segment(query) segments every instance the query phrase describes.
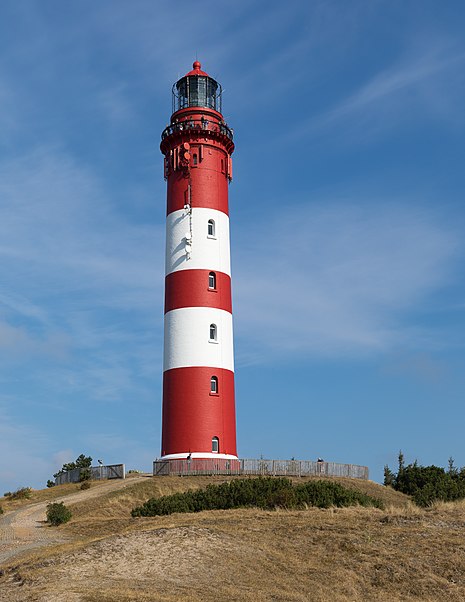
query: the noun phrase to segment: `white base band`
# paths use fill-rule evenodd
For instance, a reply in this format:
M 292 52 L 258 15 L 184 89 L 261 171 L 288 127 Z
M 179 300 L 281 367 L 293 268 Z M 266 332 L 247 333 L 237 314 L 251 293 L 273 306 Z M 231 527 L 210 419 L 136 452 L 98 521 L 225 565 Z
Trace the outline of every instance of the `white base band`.
M 238 460 L 238 457 L 233 455 L 217 453 L 209 453 L 195 452 L 190 454 L 191 459 L 215 459 L 234 460 Z M 167 455 L 161 457 L 160 460 L 179 460 L 183 459 L 186 460 L 189 455 L 189 451 L 184 453 L 180 453 Z

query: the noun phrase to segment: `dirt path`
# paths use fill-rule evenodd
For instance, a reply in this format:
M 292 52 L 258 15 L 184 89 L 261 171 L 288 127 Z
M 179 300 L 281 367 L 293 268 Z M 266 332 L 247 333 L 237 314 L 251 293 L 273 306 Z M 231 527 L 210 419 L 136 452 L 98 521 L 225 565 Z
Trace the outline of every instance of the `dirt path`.
M 42 546 L 65 542 L 67 537 L 55 529 L 51 529 L 46 522 L 46 508 L 49 501 L 35 503 L 7 513 L 0 518 L 0 564 L 4 563 L 22 552 L 26 552 Z M 124 488 L 145 479 L 151 474 L 123 480 L 111 481 L 103 485 L 63 496 L 52 501 L 57 502 L 65 502 L 67 505 L 100 496 L 107 490 L 115 490 Z

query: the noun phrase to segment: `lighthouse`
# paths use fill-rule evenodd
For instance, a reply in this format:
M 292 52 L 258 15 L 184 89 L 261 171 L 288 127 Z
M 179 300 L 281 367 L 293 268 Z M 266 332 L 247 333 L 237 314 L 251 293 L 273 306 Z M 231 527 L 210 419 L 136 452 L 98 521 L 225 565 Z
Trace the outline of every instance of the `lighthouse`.
M 164 156 L 164 174 L 167 186 L 163 391 L 162 443 L 161 454 L 163 460 L 187 459 L 195 463 L 214 458 L 219 464 L 237 459 L 236 443 L 232 309 L 231 294 L 230 241 L 228 187 L 232 177 L 233 132 L 224 121 L 222 113 L 222 86 L 201 69 L 201 64 L 195 60 L 192 70 L 174 84 L 172 90 L 173 107 L 170 123 L 162 133 L 161 151 Z

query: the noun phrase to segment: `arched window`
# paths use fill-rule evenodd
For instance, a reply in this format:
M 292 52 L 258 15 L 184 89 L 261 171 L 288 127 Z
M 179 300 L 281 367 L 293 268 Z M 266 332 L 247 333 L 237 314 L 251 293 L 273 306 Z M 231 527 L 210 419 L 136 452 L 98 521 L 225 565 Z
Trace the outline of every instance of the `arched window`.
M 213 437 L 212 440 L 212 452 L 214 453 L 218 453 L 219 451 L 219 438 L 217 437 Z
M 215 342 L 217 341 L 217 326 L 214 324 L 210 324 L 209 335 L 209 337 L 210 341 Z
M 216 376 L 212 376 L 210 382 L 210 392 L 213 394 L 218 394 L 218 377 Z
M 209 219 L 211 220 L 208 220 L 208 227 L 207 232 L 209 237 L 215 237 L 215 222 L 213 219 Z
M 209 289 L 216 289 L 216 275 L 214 272 L 210 272 L 209 274 L 208 285 Z

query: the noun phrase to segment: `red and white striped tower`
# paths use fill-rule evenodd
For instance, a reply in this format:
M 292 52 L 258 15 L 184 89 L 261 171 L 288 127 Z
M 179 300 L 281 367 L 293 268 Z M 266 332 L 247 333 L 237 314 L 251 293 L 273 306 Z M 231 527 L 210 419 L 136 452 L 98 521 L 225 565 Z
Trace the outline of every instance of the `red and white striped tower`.
M 210 458 L 227 461 L 237 459 L 236 444 L 232 314 L 231 297 L 230 248 L 228 201 L 228 185 L 232 176 L 231 155 L 234 149 L 232 130 L 225 124 L 221 111 L 221 85 L 202 71 L 200 63 L 195 61 L 192 70 L 173 85 L 173 112 L 169 126 L 162 133 L 161 150 L 165 158 L 165 177 L 167 184 L 166 261 L 164 346 L 162 460 L 189 458 L 193 461 Z

